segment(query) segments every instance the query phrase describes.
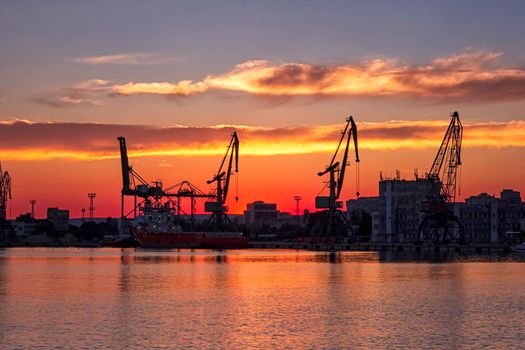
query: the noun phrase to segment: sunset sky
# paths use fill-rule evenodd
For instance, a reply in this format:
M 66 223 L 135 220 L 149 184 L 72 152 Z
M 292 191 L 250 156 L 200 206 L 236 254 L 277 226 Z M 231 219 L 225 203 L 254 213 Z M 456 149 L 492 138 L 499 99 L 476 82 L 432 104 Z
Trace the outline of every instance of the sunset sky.
M 240 141 L 239 203 L 234 203 L 236 181 L 228 204 L 232 213 L 241 213 L 247 203 L 258 199 L 277 203 L 282 211 L 294 211 L 294 194 L 303 196 L 302 209 L 313 209 L 313 200 L 324 184 L 317 174 L 330 160 L 346 117 L 353 115 L 358 127 L 361 164 L 360 195 L 377 195 L 379 172 L 392 177 L 398 168 L 404 178 L 412 179 L 416 168 L 422 175 L 431 165 L 453 111 L 458 111 L 464 125 L 461 199 L 482 192 L 497 193 L 505 187 L 525 191 L 525 1 L 303 1 L 18 1 L 0 1 L 0 162 L 11 175 L 13 184 L 10 219 L 30 210 L 29 199 L 37 199 L 37 216 L 45 216 L 47 206 L 69 208 L 71 217 L 79 217 L 88 204 L 87 192 L 96 192 L 96 216 L 119 216 L 121 177 L 117 136 L 126 136 L 133 169 L 149 180 L 162 179 L 166 187 L 187 179 L 206 192 L 211 189 L 205 182 L 214 176 L 233 131 L 237 130 Z M 355 198 L 356 180 L 353 154 L 341 199 Z

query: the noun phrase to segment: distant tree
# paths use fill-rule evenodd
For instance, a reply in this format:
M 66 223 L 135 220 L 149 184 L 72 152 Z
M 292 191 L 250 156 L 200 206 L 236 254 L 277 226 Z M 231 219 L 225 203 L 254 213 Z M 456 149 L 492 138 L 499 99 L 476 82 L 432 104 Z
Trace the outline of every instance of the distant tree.
M 26 213 L 18 216 L 15 220 L 15 221 L 21 222 L 30 223 L 34 222 L 34 219 L 32 218 L 30 213 Z
M 110 217 L 109 216 L 106 220 L 106 224 L 109 231 L 110 232 L 115 235 L 118 234 L 119 227 L 119 223 L 118 220 Z
M 80 228 L 71 230 L 70 232 L 77 237 L 82 240 L 89 241 L 98 240 L 102 240 L 104 236 L 113 236 L 118 234 L 118 221 L 115 219 L 109 218 L 104 222 L 100 223 L 90 222 L 85 222 L 81 224 Z
M 40 220 L 36 220 L 38 224 L 37 230 L 40 234 L 44 234 L 52 238 L 59 238 L 63 237 L 65 233 L 56 231 L 54 226 L 51 222 L 46 219 L 38 219 Z
M 91 241 L 95 239 L 99 239 L 100 241 L 103 237 L 103 234 L 99 231 L 98 226 L 95 222 L 84 222 L 80 227 L 79 232 L 79 234 L 78 238 L 82 240 Z

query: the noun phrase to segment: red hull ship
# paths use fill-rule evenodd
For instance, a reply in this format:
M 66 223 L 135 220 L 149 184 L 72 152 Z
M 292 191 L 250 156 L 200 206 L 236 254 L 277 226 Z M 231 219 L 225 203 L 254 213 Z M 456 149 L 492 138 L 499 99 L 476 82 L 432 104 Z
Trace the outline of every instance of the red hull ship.
M 148 203 L 144 207 L 140 208 L 141 214 L 136 218 L 131 230 L 141 247 L 146 248 L 161 248 L 165 249 L 176 248 L 196 248 L 219 249 L 240 249 L 249 247 L 249 239 L 240 232 L 195 232 L 183 231 L 181 227 L 177 224 L 177 220 L 168 204 L 164 206 L 153 206 Z
M 146 248 L 162 248 L 166 249 L 175 248 L 196 248 L 219 249 L 240 249 L 249 247 L 249 239 L 240 232 L 176 232 L 166 233 L 160 232 L 156 233 L 152 232 L 139 232 L 134 230 L 135 236 L 141 247 Z

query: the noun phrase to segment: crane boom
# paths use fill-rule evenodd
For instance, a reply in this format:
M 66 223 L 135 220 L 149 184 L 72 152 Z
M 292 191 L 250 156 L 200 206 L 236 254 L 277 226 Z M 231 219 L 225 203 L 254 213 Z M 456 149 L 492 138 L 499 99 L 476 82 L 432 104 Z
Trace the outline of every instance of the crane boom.
M 232 133 L 232 138 L 228 147 L 228 150 L 225 156 L 230 152 L 228 167 L 226 171 L 226 179 L 224 184 L 223 197 L 223 203 L 225 203 L 227 198 L 230 183 L 230 179 L 232 174 L 232 163 L 235 162 L 235 172 L 238 173 L 238 162 L 239 140 L 236 132 Z M 223 162 L 224 164 L 224 159 Z
M 236 132 L 233 132 L 232 137 L 228 146 L 225 154 L 221 162 L 218 170 L 216 174 L 212 179 L 207 181 L 208 185 L 214 182 L 222 182 L 224 177 L 224 183 L 219 186 L 221 188 L 219 201 L 223 204 L 225 203 L 227 198 L 232 171 L 233 164 L 235 164 L 235 168 L 234 170 L 237 174 L 238 170 L 238 163 L 239 141 L 238 137 Z M 225 170 L 224 168 L 225 163 L 228 158 L 228 164 Z
M 349 146 L 350 138 L 353 138 L 355 152 L 356 160 L 355 158 L 356 163 L 359 163 L 358 145 L 357 132 L 357 128 L 354 121 L 352 117 L 350 117 L 350 130 L 347 134 L 347 140 L 340 173 L 339 176 L 338 186 L 336 195 L 338 199 L 341 193 L 345 174 L 345 170 L 347 166 L 348 158 Z M 349 125 L 348 123 L 345 128 L 348 129 Z M 345 132 L 346 134 L 346 129 Z
M 129 161 L 127 151 L 126 141 L 124 137 L 120 136 L 122 137 L 118 137 L 119 144 L 120 148 L 121 161 L 122 175 L 123 182 L 122 193 L 126 194 L 127 193 L 131 192 L 130 186 L 130 182 L 131 170 L 129 165 Z
M 448 127 L 437 154 L 435 158 L 428 176 L 429 180 L 434 183 L 441 183 L 440 194 L 443 199 L 448 203 L 454 203 L 456 195 L 457 171 L 461 164 L 461 148 L 463 128 L 457 111 L 451 114 L 451 121 Z

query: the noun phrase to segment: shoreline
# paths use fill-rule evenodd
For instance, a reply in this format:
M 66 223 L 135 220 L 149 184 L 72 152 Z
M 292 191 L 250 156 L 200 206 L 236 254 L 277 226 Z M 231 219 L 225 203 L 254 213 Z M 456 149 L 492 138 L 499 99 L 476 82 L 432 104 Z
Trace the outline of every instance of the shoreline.
M 249 249 L 285 249 L 319 251 L 360 251 L 364 252 L 369 251 L 409 252 L 464 253 L 489 253 L 502 253 L 504 254 L 512 252 L 511 245 L 507 244 L 475 243 L 465 244 L 454 244 L 456 243 L 445 244 L 421 243 L 423 244 L 407 243 L 339 243 L 335 244 L 317 243 L 313 244 L 309 243 L 273 241 L 255 241 L 250 243 Z M 49 243 L 9 242 L 1 242 L 0 248 L 75 248 L 136 248 L 141 246 L 134 244 L 127 242 L 120 244 L 105 244 L 102 242 L 80 242 L 73 244 Z M 172 249 L 185 249 L 183 247 Z

